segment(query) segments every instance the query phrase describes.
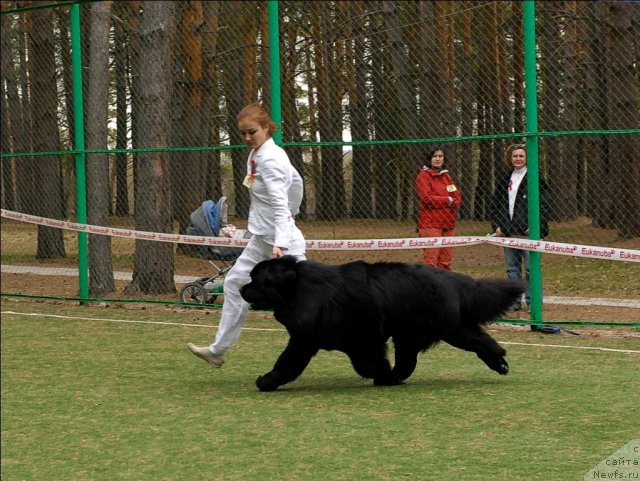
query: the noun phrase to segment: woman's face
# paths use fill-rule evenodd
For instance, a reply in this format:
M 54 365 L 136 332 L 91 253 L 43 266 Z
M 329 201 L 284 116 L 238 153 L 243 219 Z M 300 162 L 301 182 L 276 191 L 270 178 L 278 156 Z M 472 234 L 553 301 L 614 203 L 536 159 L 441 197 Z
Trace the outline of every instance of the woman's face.
M 526 151 L 523 149 L 513 149 L 511 156 L 511 161 L 514 169 L 520 169 L 526 166 L 527 162 L 526 155 Z
M 438 169 L 442 167 L 444 162 L 444 157 L 445 159 L 444 152 L 441 150 L 437 150 L 433 155 L 431 158 L 431 166 Z
M 268 126 L 263 127 L 257 122 L 249 117 L 245 117 L 238 121 L 238 127 L 243 142 L 252 149 L 255 150 L 259 148 L 269 137 L 269 133 Z

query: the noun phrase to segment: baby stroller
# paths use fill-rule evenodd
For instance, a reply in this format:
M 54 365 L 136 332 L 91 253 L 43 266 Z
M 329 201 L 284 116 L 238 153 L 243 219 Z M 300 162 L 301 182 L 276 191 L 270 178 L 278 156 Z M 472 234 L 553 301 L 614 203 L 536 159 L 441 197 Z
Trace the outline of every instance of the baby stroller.
M 218 296 L 223 293 L 223 287 L 224 277 L 244 248 L 219 246 L 197 246 L 197 255 L 206 260 L 213 266 L 215 272 L 212 276 L 200 278 L 187 284 L 180 290 L 179 297 L 181 302 L 192 304 L 215 304 Z M 190 214 L 190 224 L 185 231 L 187 235 L 215 237 L 246 238 L 250 237 L 250 233 L 227 223 L 227 211 L 226 197 L 222 196 L 217 202 L 210 200 L 204 201 L 198 209 Z

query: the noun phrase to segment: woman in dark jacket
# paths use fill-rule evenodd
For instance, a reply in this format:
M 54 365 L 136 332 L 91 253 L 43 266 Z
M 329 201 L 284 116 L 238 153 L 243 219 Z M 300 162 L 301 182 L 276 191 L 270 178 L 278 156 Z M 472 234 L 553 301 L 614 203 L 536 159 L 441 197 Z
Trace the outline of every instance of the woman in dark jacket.
M 492 229 L 496 236 L 503 237 L 528 238 L 529 234 L 528 219 L 528 200 L 526 147 L 520 143 L 509 147 L 505 155 L 505 161 L 512 170 L 498 182 L 491 202 L 490 213 Z M 524 277 L 529 281 L 529 260 L 528 251 L 504 247 L 507 278 L 522 279 L 524 269 Z M 548 235 L 547 215 L 549 210 L 548 205 L 548 190 L 546 182 L 540 176 L 539 181 L 540 203 L 540 234 L 542 239 Z M 530 304 L 530 293 L 528 288 L 525 293 L 525 299 L 528 307 Z M 522 307 L 520 300 L 510 310 L 519 311 Z

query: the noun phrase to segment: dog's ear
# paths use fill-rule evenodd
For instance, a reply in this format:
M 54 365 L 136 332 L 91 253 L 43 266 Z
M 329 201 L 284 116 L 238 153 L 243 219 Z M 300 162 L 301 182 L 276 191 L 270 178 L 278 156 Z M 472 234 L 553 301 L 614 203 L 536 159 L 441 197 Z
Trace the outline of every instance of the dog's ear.
M 296 266 L 299 260 L 295 257 L 290 255 L 286 255 L 276 260 L 279 268 L 278 271 L 279 282 L 282 284 L 288 284 L 296 280 L 297 276 L 297 271 Z
M 272 260 L 272 268 L 268 271 L 268 277 L 269 281 L 272 285 L 285 286 L 295 281 L 297 276 L 296 271 L 296 259 L 292 256 L 285 256 L 280 258 Z M 295 261 L 292 264 L 291 258 Z

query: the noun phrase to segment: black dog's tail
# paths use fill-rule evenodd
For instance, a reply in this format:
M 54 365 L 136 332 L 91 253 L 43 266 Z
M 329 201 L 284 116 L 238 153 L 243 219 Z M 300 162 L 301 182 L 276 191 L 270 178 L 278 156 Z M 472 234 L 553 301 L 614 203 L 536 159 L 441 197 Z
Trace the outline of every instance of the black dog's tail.
M 473 298 L 469 304 L 467 304 L 468 311 L 464 317 L 478 324 L 484 324 L 493 320 L 507 311 L 507 309 L 515 303 L 526 289 L 526 282 L 512 279 L 480 279 L 476 281 L 472 294 Z

